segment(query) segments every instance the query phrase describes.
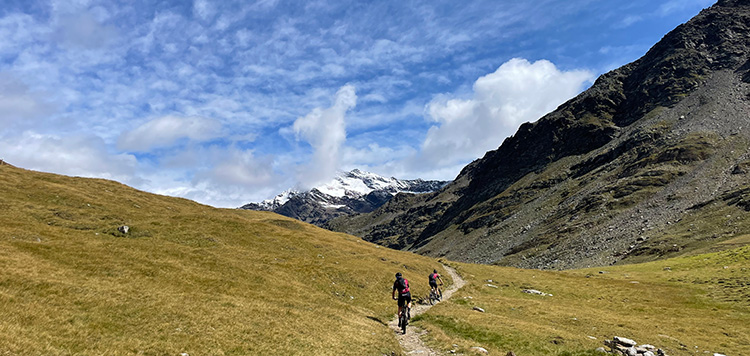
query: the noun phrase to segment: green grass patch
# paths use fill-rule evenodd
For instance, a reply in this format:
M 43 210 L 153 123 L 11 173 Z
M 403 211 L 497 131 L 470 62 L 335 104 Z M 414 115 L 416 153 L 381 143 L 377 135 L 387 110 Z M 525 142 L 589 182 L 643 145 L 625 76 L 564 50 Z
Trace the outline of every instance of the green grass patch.
M 430 331 L 430 343 L 437 348 L 449 351 L 454 343 L 466 350 L 473 346 L 485 347 L 492 354 L 503 354 L 513 350 L 516 354 L 543 355 L 592 355 L 597 347 L 604 346 L 603 341 L 614 336 L 630 337 L 641 343 L 649 343 L 664 349 L 669 355 L 684 355 L 708 352 L 717 352 L 730 355 L 750 354 L 750 307 L 747 296 L 750 270 L 750 248 L 742 248 L 713 254 L 679 258 L 650 263 L 558 272 L 463 264 L 455 264 L 458 270 L 470 282 L 450 300 L 438 305 L 416 324 Z M 553 296 L 543 296 L 521 293 L 525 289 L 537 289 Z M 474 307 L 485 309 L 484 313 L 476 311 Z

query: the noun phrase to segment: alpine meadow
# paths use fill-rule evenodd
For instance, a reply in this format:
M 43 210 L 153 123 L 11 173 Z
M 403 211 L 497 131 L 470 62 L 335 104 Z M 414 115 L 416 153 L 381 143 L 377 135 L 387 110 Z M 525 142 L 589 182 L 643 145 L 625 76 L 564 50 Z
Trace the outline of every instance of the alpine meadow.
M 139 2 L 37 0 L 7 3 L 0 12 L 0 196 L 0 356 L 409 355 L 590 356 L 750 356 L 750 0 L 631 1 L 626 4 L 598 0 L 486 1 L 459 3 L 239 1 Z M 434 271 L 445 281 L 437 292 Z

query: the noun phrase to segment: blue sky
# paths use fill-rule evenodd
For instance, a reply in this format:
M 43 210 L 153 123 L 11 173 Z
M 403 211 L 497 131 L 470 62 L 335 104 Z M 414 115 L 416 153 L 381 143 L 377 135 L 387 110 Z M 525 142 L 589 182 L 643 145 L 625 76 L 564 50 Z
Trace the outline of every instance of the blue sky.
M 522 123 L 535 120 L 591 85 L 597 76 L 639 58 L 665 34 L 715 2 L 711 0 L 619 1 L 604 0 L 378 1 L 130 1 L 3 1 L 0 15 L 0 158 L 20 167 L 69 175 L 112 179 L 150 192 L 184 197 L 215 206 L 232 207 L 268 198 L 292 186 L 307 187 L 331 178 L 336 171 L 357 168 L 399 178 L 453 179 L 464 165 L 494 149 Z

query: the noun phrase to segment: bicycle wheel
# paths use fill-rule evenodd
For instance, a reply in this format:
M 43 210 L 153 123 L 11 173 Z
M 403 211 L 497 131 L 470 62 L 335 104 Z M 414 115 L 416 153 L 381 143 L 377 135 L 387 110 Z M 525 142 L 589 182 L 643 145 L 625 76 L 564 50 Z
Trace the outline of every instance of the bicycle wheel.
M 409 309 L 410 308 L 406 307 L 402 310 L 401 321 L 402 334 L 406 334 L 406 332 L 408 321 L 408 317 Z

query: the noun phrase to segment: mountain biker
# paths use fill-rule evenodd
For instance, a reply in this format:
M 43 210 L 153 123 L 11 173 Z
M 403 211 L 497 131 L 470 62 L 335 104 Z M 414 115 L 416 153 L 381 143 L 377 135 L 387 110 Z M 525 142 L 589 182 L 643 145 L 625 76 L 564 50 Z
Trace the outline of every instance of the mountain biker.
M 396 275 L 396 280 L 393 285 L 392 298 L 398 301 L 398 307 L 399 327 L 401 327 L 401 314 L 404 306 L 407 305 L 411 309 L 411 303 L 412 299 L 409 287 L 409 281 L 403 278 L 401 273 L 399 271 Z M 398 298 L 395 296 L 398 290 Z M 407 315 L 407 318 L 410 318 L 410 315 Z
M 433 273 L 429 275 L 429 284 L 430 286 L 432 291 L 437 295 L 439 295 L 438 290 L 438 286 L 437 281 L 439 280 L 440 281 L 440 285 L 444 285 L 443 281 L 440 276 L 437 272 L 437 270 L 433 270 Z

